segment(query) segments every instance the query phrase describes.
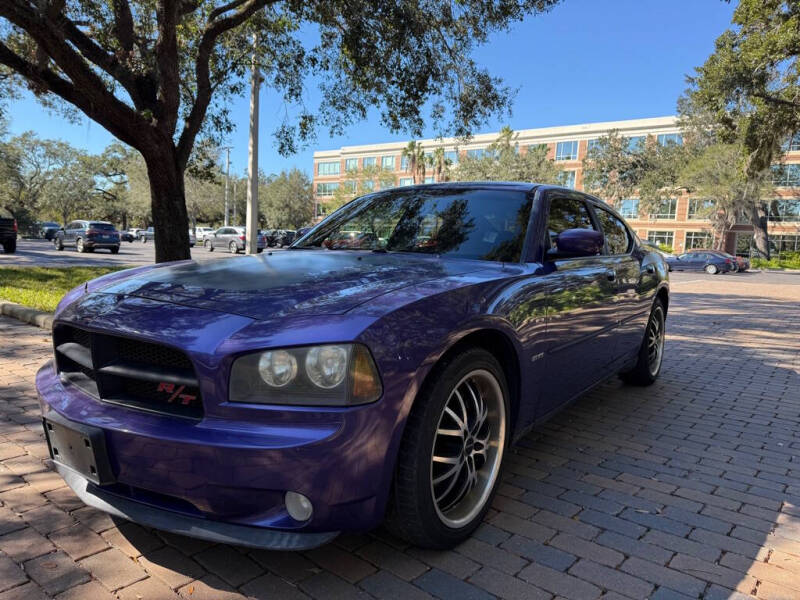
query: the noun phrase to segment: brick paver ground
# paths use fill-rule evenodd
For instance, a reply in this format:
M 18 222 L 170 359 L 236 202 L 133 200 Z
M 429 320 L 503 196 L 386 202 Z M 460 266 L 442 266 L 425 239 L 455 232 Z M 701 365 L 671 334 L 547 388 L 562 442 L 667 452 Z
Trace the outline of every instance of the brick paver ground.
M 666 356 L 660 381 L 648 390 L 623 386 L 615 379 L 601 386 L 529 436 L 509 454 L 505 479 L 489 516 L 474 538 L 450 553 L 413 549 L 383 532 L 342 536 L 329 546 L 303 553 L 267 552 L 206 543 L 139 527 L 85 507 L 42 462 L 46 455 L 32 380 L 36 368 L 52 354 L 45 331 L 2 318 L 0 322 L 0 591 L 0 600 L 51 598 L 85 600 L 118 598 L 128 600 L 262 598 L 487 598 L 495 596 L 526 600 L 615 598 L 800 598 L 800 284 L 800 276 L 749 275 L 674 277 Z

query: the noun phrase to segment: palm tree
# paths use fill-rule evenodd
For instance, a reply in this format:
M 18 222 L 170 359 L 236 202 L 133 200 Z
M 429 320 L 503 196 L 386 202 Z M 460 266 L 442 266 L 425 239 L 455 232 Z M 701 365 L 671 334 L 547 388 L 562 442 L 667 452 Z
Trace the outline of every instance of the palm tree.
M 445 157 L 445 153 L 444 148 L 440 147 L 434 150 L 432 154 L 426 157 L 426 161 L 433 170 L 435 179 L 436 182 L 446 181 L 449 179 L 447 171 L 451 163 L 451 161 Z
M 407 159 L 407 171 L 411 173 L 413 182 L 415 185 L 417 182 L 417 174 L 421 171 L 422 175 L 422 179 L 424 182 L 425 170 L 425 154 L 422 145 L 413 140 L 408 142 L 407 146 L 401 151 L 401 159 Z

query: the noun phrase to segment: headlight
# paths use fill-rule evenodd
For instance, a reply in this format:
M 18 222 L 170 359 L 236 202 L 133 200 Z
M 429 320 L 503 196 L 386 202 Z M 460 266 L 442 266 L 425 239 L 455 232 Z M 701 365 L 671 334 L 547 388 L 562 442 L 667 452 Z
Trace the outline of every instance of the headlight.
M 358 344 L 327 344 L 325 345 L 268 350 L 242 356 L 234 361 L 231 372 L 229 391 L 229 398 L 231 402 L 320 406 L 343 406 L 363 404 L 378 400 L 383 390 L 373 359 L 365 346 Z

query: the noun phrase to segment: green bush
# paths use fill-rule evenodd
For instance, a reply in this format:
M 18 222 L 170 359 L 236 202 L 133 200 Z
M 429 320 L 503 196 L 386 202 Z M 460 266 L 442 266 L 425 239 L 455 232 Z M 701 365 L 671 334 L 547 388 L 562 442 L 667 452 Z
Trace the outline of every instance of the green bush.
M 658 248 L 664 252 L 671 253 L 669 254 L 673 253 L 673 247 L 669 245 L 665 244 L 661 243 L 663 244 L 658 244 Z
M 753 268 L 781 269 L 800 269 L 800 252 L 788 252 L 777 255 L 773 255 L 771 259 L 767 260 L 763 258 L 754 257 L 751 262 Z

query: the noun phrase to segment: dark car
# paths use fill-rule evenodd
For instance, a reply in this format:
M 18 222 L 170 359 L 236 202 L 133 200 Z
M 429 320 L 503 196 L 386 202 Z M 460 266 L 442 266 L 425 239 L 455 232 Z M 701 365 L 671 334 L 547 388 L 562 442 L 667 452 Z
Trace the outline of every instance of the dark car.
M 733 266 L 732 270 L 736 272 L 744 272 L 750 268 L 750 264 L 748 259 L 743 257 L 735 256 L 725 252 L 717 250 L 695 249 L 687 251 L 690 253 L 707 253 L 722 257 L 722 258 L 731 260 Z
M 391 530 L 415 545 L 447 549 L 465 540 L 482 521 L 493 501 L 508 446 L 586 391 L 616 373 L 632 384 L 651 385 L 661 372 L 668 301 L 668 273 L 663 259 L 643 246 L 619 214 L 594 197 L 568 189 L 525 183 L 447 183 L 385 190 L 351 201 L 287 251 L 226 261 L 193 261 L 147 266 L 106 275 L 68 293 L 56 309 L 53 331 L 55 357 L 38 371 L 36 380 L 51 457 L 60 474 L 85 503 L 123 518 L 201 538 L 267 548 L 300 549 L 321 545 L 343 531 L 367 531 L 385 521 Z M 362 232 L 361 245 L 329 251 L 329 242 L 352 230 Z
M 111 223 L 99 221 L 77 220 L 70 223 L 58 231 L 53 239 L 55 248 L 60 251 L 69 246 L 74 246 L 78 252 L 92 252 L 96 249 L 108 249 L 113 254 L 118 254 L 120 246 L 120 234 Z
M 59 230 L 61 229 L 61 224 L 54 222 L 42 222 L 38 224 L 39 230 L 39 237 L 43 238 L 46 240 L 51 241 Z
M 10 254 L 16 251 L 18 228 L 17 222 L 12 213 L 4 208 L 0 207 L 0 245 L 2 245 L 5 253 Z
M 246 231 L 245 227 L 233 226 L 223 226 L 207 236 L 203 244 L 206 249 L 211 252 L 215 249 L 227 249 L 230 253 L 235 254 L 245 250 L 246 246 Z M 266 246 L 266 239 L 262 233 L 258 231 L 257 236 L 257 252 L 261 253 Z
M 308 227 L 304 227 L 297 229 L 295 235 L 295 239 L 299 239 L 308 233 L 313 227 L 311 226 L 306 226 Z
M 710 274 L 726 273 L 736 269 L 734 261 L 718 254 L 706 251 L 692 252 L 691 251 L 677 256 L 668 256 L 665 258 L 670 270 L 679 271 L 704 271 Z
M 292 244 L 296 238 L 296 232 L 293 230 L 278 230 L 278 233 L 276 235 L 276 247 L 283 247 L 288 246 Z

